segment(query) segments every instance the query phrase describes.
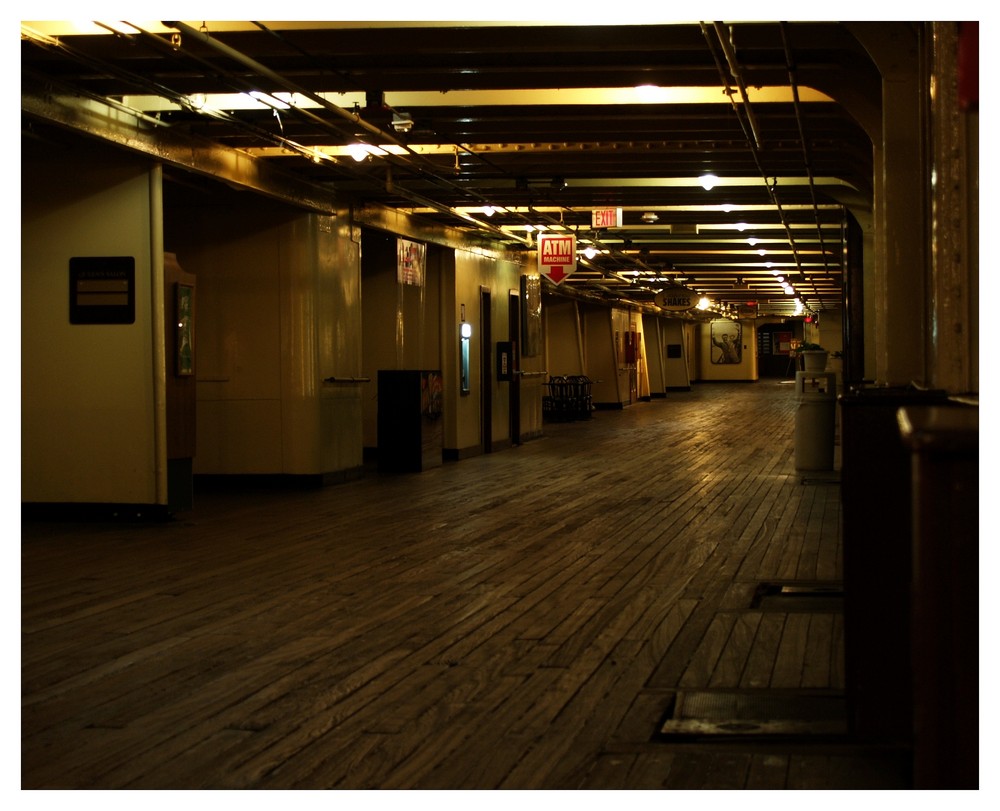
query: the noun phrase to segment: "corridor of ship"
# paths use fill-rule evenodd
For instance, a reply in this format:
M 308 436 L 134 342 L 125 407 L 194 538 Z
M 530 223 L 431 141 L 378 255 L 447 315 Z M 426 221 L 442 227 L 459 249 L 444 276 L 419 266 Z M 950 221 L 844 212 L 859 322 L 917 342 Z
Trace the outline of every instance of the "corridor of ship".
M 910 762 L 904 748 L 858 743 L 835 712 L 812 714 L 808 706 L 841 707 L 845 688 L 839 445 L 833 470 L 806 476 L 795 469 L 793 383 L 764 379 L 754 383 L 709 383 L 575 421 L 546 424 L 544 435 L 524 444 L 411 474 L 384 475 L 371 468 L 355 481 L 311 489 L 241 482 L 197 483 L 194 508 L 165 522 L 24 520 L 22 527 L 22 788 L 272 789 L 888 789 L 910 787 Z

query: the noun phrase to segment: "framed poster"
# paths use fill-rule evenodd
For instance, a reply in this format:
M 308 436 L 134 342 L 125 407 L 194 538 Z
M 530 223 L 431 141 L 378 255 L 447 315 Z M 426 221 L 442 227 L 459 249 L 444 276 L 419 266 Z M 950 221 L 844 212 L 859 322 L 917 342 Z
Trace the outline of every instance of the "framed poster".
M 397 241 L 397 279 L 400 284 L 418 286 L 423 286 L 426 266 L 426 244 L 400 238 Z
M 175 309 L 177 332 L 175 366 L 175 373 L 179 376 L 188 376 L 193 375 L 194 352 L 193 348 L 194 334 L 194 286 L 177 283 L 175 287 Z
M 740 364 L 742 360 L 742 326 L 739 322 L 721 321 L 713 321 L 711 324 L 712 364 Z

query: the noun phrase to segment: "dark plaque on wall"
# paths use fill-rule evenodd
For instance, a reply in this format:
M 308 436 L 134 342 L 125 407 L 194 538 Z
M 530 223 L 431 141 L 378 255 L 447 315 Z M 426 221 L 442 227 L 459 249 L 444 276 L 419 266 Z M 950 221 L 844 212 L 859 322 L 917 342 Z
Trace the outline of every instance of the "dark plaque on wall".
M 69 302 L 70 324 L 133 324 L 135 320 L 135 257 L 71 257 L 69 267 Z

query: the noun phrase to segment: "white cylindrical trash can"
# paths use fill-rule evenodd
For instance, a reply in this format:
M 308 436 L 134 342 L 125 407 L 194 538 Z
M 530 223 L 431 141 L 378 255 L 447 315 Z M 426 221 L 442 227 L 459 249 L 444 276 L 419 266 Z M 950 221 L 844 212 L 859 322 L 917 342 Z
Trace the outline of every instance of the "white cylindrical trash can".
M 798 399 L 796 411 L 795 430 L 795 468 L 801 471 L 828 471 L 833 469 L 836 415 L 836 375 L 832 372 L 801 372 L 796 373 L 796 394 Z

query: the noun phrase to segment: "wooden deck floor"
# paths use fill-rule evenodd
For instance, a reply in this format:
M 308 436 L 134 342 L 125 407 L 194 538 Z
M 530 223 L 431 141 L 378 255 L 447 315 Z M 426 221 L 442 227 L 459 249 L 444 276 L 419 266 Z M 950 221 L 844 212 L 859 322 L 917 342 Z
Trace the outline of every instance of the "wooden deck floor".
M 770 700 L 843 695 L 843 620 L 835 600 L 810 604 L 759 600 L 765 584 L 837 584 L 841 575 L 840 494 L 835 475 L 801 481 L 793 461 L 794 394 L 792 384 L 766 381 L 754 384 L 710 384 L 579 422 L 548 425 L 545 437 L 511 449 L 408 475 L 377 476 L 322 489 L 196 492 L 196 509 L 171 522 L 148 524 L 25 522 L 22 543 L 22 788 L 543 788 L 548 789 L 903 788 L 909 779 L 906 753 L 859 747 L 843 735 L 659 735 L 679 696 Z

